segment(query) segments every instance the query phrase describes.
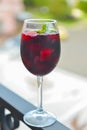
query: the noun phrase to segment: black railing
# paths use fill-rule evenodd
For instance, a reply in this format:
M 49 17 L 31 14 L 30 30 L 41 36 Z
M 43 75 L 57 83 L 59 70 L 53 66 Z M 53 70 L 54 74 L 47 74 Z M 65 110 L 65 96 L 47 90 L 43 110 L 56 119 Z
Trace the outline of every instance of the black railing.
M 24 114 L 30 110 L 32 110 L 36 107 L 35 106 L 25 100 L 21 97 L 16 94 L 4 86 L 5 85 L 0 84 L 0 130 L 14 130 L 20 126 L 20 121 L 24 122 L 25 123 L 23 120 L 23 118 Z M 29 126 L 32 130 L 71 130 L 59 122 L 57 120 L 56 123 L 48 127 L 40 128 L 33 127 Z M 8 110 L 7 112 L 5 111 Z

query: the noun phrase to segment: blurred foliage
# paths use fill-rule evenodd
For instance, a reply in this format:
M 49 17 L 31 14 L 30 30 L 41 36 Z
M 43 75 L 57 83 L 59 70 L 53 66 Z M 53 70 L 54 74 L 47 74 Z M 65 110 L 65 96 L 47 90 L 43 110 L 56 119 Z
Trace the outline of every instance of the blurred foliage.
M 56 18 L 62 20 L 71 19 L 71 8 L 68 4 L 66 0 L 49 0 L 50 3 L 49 6 L 51 12 L 55 17 Z
M 27 7 L 32 6 L 35 4 L 34 0 L 23 0 L 23 2 L 25 6 L 25 8 L 29 8 Z
M 33 6 L 37 7 L 46 5 L 47 3 L 48 5 L 48 0 L 23 0 L 24 4 L 26 8 Z
M 35 5 L 38 6 L 44 6 L 48 5 L 48 0 L 33 0 L 35 1 Z
M 77 8 L 78 8 L 86 13 L 87 13 L 87 0 L 80 0 L 77 4 Z
M 46 13 L 50 13 L 47 15 L 51 14 L 52 17 L 57 19 L 60 20 L 72 20 L 73 19 L 71 15 L 71 8 L 68 4 L 66 0 L 23 0 L 24 2 L 25 8 L 29 10 L 29 8 L 33 7 L 32 8 L 32 10 L 36 8 L 45 9 L 42 11 Z M 41 12 L 39 12 L 43 10 L 38 10 L 40 11 L 37 10 L 39 14 L 43 12 Z M 46 12 L 46 9 L 48 8 L 48 12 Z M 43 8 L 43 7 L 47 7 L 47 8 Z

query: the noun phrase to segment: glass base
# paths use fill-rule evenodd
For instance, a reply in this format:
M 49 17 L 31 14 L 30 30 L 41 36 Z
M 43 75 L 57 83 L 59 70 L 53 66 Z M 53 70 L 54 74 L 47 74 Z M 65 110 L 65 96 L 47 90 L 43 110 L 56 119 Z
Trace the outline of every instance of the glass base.
M 24 122 L 29 125 L 31 126 L 38 127 L 44 127 L 49 126 L 56 122 L 56 118 L 53 114 L 43 111 L 42 111 L 35 110 L 31 111 L 25 114 L 24 117 Z

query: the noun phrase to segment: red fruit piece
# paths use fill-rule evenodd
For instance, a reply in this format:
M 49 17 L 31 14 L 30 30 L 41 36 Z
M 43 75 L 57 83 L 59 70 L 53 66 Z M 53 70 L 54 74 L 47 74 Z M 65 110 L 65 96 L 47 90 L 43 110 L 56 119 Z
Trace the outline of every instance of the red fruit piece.
M 25 40 L 30 40 L 32 36 L 36 36 L 37 34 L 37 32 L 26 32 L 22 34 L 22 39 Z
M 60 34 L 51 34 L 50 36 L 49 34 L 49 39 L 56 39 L 54 40 L 58 39 L 59 35 Z
M 49 60 L 51 56 L 54 51 L 54 49 L 48 48 L 41 50 L 40 53 L 40 61 L 45 61 Z
M 27 35 L 23 33 L 22 36 L 22 40 L 28 40 L 29 38 L 30 37 L 26 36 Z
M 37 34 L 37 32 L 32 31 L 30 32 L 26 32 L 26 35 L 32 36 L 36 36 Z

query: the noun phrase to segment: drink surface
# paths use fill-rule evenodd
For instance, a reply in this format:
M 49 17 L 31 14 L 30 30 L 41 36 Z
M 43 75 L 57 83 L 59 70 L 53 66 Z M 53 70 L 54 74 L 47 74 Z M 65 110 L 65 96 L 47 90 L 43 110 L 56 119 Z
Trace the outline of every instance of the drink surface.
M 28 32 L 26 33 L 22 33 L 21 42 L 21 55 L 23 63 L 28 70 L 33 74 L 36 75 L 41 75 L 39 76 L 45 75 L 52 71 L 55 67 L 58 62 L 60 55 L 60 40 L 59 35 L 58 33 L 46 34 L 38 34 L 34 32 Z

